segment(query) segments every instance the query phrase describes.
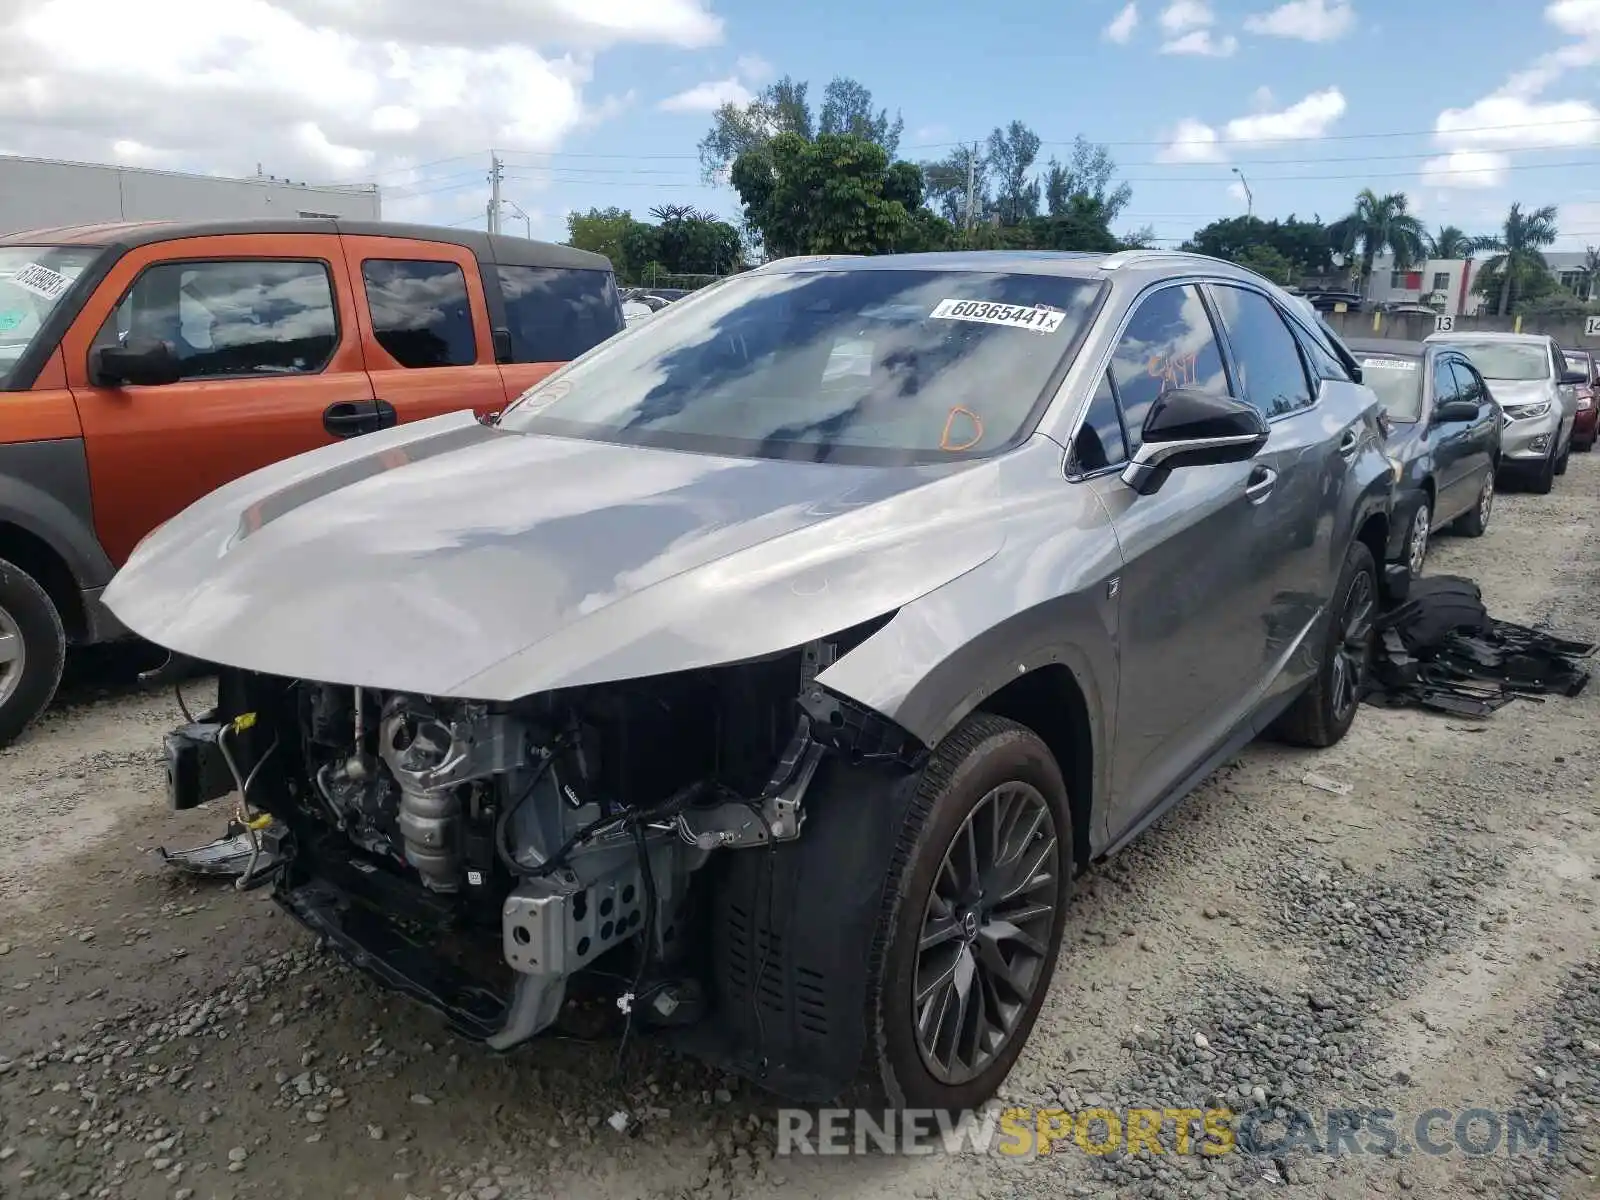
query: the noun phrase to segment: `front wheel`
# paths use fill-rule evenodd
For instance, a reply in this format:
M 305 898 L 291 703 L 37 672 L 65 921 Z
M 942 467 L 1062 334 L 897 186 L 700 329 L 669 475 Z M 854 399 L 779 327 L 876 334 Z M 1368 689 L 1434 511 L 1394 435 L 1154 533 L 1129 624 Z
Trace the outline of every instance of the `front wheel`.
M 1324 749 L 1341 741 L 1355 720 L 1372 655 L 1378 600 L 1378 582 L 1372 553 L 1358 540 L 1350 545 L 1330 609 L 1330 619 L 1321 661 L 1311 684 L 1276 722 L 1272 732 L 1288 744 Z
M 1567 447 L 1563 449 L 1556 461 L 1553 470 L 1554 476 L 1564 476 L 1567 472 L 1569 464 L 1571 451 L 1571 443 L 1570 439 Z
M 877 1060 L 877 1082 L 892 1106 L 957 1111 L 979 1107 L 995 1094 L 1012 1068 L 1043 1005 L 1058 957 L 1074 862 L 1070 812 L 1061 771 L 1047 747 L 1031 730 L 1007 720 L 980 713 L 968 718 L 940 744 L 926 770 L 898 845 L 872 960 L 874 975 L 867 1017 Z
M 1407 540 L 1407 566 L 1412 579 L 1420 578 L 1423 572 L 1429 547 L 1431 529 L 1432 511 L 1426 495 L 1420 503 L 1413 517 Z
M 44 710 L 54 695 L 62 674 L 66 641 L 61 619 L 48 594 L 31 576 L 6 560 L 0 560 L 0 748 L 10 743 Z
M 1555 473 L 1554 465 L 1554 453 L 1552 448 L 1551 455 L 1546 457 L 1534 471 L 1529 482 L 1529 489 L 1532 493 L 1542 495 L 1551 493 L 1553 489 Z

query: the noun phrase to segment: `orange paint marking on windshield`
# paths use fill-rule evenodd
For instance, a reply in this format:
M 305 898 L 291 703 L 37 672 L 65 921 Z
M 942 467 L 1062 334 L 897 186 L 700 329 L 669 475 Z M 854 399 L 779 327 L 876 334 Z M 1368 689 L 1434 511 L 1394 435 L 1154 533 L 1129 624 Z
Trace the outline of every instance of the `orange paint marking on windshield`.
M 973 411 L 960 405 L 950 408 L 941 437 L 940 449 L 947 452 L 958 452 L 970 449 L 981 441 L 984 435 L 983 420 Z M 975 435 L 965 442 L 957 444 L 952 441 L 953 429 L 958 415 L 965 415 L 971 422 L 975 430 Z

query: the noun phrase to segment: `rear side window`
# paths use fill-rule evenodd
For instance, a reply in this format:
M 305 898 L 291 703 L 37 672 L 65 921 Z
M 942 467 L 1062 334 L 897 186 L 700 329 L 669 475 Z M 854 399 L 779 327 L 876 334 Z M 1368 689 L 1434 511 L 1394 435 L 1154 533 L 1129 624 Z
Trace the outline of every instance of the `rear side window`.
M 338 346 L 339 336 L 331 277 L 322 262 L 275 260 L 207 260 L 156 264 L 141 272 L 95 337 L 94 346 L 115 345 L 129 337 L 167 341 L 178 359 L 181 380 L 320 373 Z
M 514 362 L 569 362 L 625 328 L 622 309 L 612 274 L 605 271 L 503 265 L 496 267 L 510 331 Z
M 465 275 L 459 264 L 438 261 L 369 259 L 362 262 L 362 276 L 376 341 L 397 363 L 406 368 L 425 368 L 469 365 L 477 361 L 476 341 Z
M 1260 293 L 1237 287 L 1214 285 L 1213 290 L 1222 324 L 1227 333 L 1239 375 L 1240 396 L 1269 419 L 1311 406 L 1313 397 L 1298 344 L 1276 306 Z
M 1306 359 L 1314 378 L 1324 381 L 1352 382 L 1349 371 L 1325 342 L 1326 333 L 1315 333 L 1291 319 L 1290 327 L 1305 354 Z
M 1462 359 L 1451 359 L 1450 365 L 1454 375 L 1459 398 L 1470 402 L 1481 407 L 1487 397 L 1487 389 L 1482 379 L 1472 367 Z
M 1452 402 L 1460 398 L 1457 381 L 1451 367 L 1450 359 L 1440 358 L 1435 361 L 1433 373 L 1433 385 L 1434 391 L 1433 402 L 1435 407 Z
M 1176 389 L 1198 390 L 1221 396 L 1228 394 L 1228 383 L 1215 333 L 1199 291 L 1192 284 L 1160 289 L 1140 302 L 1118 344 L 1110 369 L 1123 410 L 1131 451 L 1142 443 L 1141 431 L 1151 405 L 1164 392 Z

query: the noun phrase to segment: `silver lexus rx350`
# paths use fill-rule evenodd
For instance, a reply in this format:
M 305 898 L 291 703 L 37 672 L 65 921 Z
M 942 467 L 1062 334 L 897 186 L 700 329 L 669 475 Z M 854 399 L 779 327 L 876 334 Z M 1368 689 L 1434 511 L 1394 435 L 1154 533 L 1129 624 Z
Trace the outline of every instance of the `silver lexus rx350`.
M 779 260 L 688 297 L 553 374 L 488 424 L 464 412 L 333 444 L 230 483 L 149 536 L 108 589 L 105 602 L 137 634 L 219 671 L 218 705 L 166 739 L 172 803 L 180 809 L 229 796 L 262 842 L 249 876 L 350 960 L 499 1050 L 533 1039 L 578 995 L 608 989 L 628 1022 L 794 1098 L 824 1100 L 865 1074 L 898 1106 L 964 1108 L 994 1094 L 1019 1054 L 1051 983 L 1076 876 L 1132 838 L 1258 734 L 1318 748 L 1339 741 L 1355 719 L 1381 586 L 1391 483 L 1376 399 L 1341 343 L 1268 281 L 1227 263 L 1172 252 L 988 253 Z

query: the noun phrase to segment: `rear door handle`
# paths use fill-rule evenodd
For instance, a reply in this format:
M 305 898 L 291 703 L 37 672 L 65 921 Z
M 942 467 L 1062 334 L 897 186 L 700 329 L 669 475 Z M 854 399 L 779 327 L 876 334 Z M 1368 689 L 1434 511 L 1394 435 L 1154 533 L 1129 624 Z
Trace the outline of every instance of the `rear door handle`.
M 1250 474 L 1245 491 L 1247 498 L 1253 503 L 1260 503 L 1270 496 L 1279 473 L 1268 467 L 1258 464 Z
M 373 402 L 379 428 L 392 428 L 398 423 L 398 416 L 397 411 L 391 403 L 379 398 Z
M 347 438 L 374 431 L 381 427 L 382 416 L 377 402 L 370 400 L 337 402 L 327 407 L 323 413 L 323 423 L 325 431 L 334 437 Z
M 1348 457 L 1354 454 L 1360 443 L 1360 437 L 1357 431 L 1353 429 L 1347 429 L 1343 435 L 1338 445 L 1338 452 L 1341 456 Z

